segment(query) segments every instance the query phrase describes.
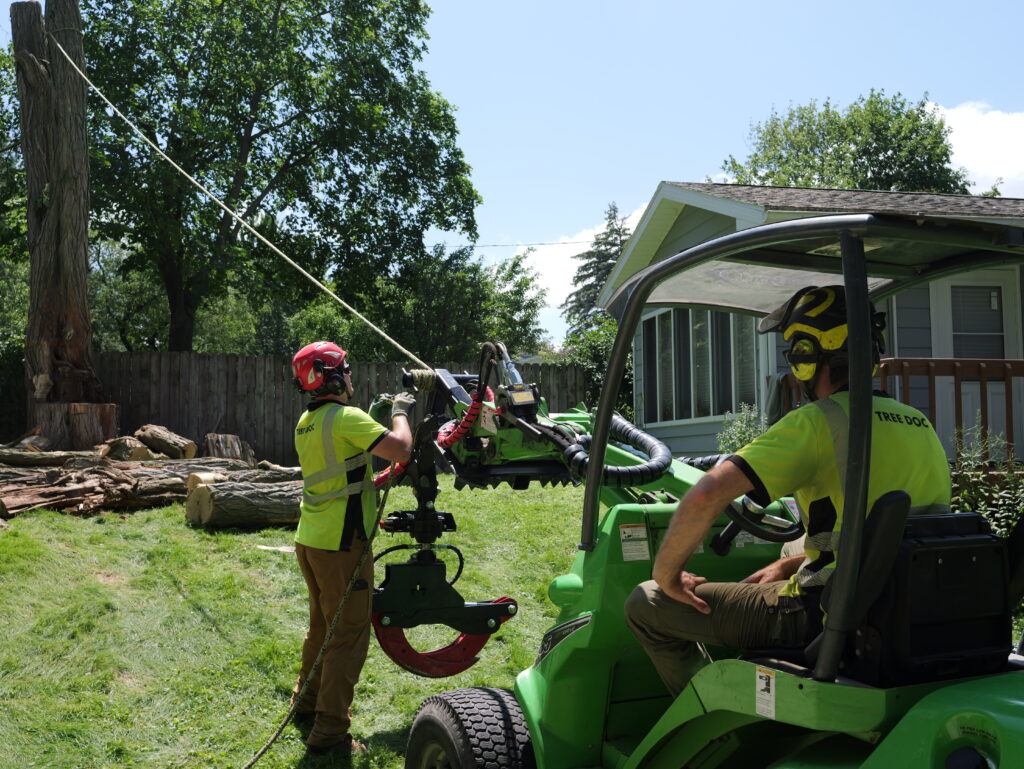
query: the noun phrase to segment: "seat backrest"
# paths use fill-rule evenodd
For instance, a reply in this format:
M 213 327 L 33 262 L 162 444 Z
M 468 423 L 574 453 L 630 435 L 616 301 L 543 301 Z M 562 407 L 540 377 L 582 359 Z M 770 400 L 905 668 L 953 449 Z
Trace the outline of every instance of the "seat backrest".
M 994 672 L 1006 664 L 1010 646 L 1011 621 L 1008 598 L 1008 567 L 1005 541 L 992 533 L 985 519 L 974 513 L 947 513 L 909 516 L 890 570 L 851 638 L 850 650 L 841 669 L 844 675 L 876 686 L 891 686 Z
M 894 490 L 883 495 L 876 500 L 864 524 L 860 566 L 852 611 L 847 616 L 850 629 L 858 627 L 862 623 L 870 608 L 876 601 L 887 582 L 900 547 L 910 507 L 910 495 L 902 490 Z M 819 634 L 805 649 L 805 657 L 808 665 L 815 666 L 823 635 Z M 828 614 L 832 600 L 832 589 L 835 583 L 834 577 L 827 583 L 818 600 L 823 611 Z

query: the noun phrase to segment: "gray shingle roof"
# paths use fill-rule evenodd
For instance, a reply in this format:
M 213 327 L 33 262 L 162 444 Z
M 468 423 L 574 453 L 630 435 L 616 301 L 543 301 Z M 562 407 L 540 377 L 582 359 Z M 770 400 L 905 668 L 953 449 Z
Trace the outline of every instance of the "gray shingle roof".
M 1024 217 L 1024 198 L 995 198 L 964 195 L 878 191 L 821 189 L 704 183 L 667 182 L 673 186 L 739 202 L 760 206 L 770 210 L 842 212 L 857 212 L 985 217 Z

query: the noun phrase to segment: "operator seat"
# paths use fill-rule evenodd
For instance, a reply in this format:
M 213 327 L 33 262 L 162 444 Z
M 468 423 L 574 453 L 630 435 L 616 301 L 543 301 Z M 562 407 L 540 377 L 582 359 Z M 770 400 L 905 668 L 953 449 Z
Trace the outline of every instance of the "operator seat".
M 861 564 L 840 675 L 873 686 L 885 687 L 994 672 L 1006 665 L 1010 649 L 1011 605 L 1006 541 L 992 533 L 986 519 L 974 513 L 909 514 L 909 497 L 904 491 L 895 491 L 879 497 L 865 523 Z M 809 676 L 816 661 L 822 635 L 818 635 L 804 650 L 766 650 L 745 652 L 743 658 Z M 827 614 L 831 597 L 832 579 L 820 595 L 821 606 Z

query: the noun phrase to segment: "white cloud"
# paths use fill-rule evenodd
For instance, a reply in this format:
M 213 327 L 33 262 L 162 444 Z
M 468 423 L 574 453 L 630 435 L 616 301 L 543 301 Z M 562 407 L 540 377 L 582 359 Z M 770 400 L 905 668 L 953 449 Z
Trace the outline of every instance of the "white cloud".
M 545 328 L 551 341 L 556 347 L 560 346 L 564 338 L 567 328 L 558 308 L 574 290 L 573 279 L 581 262 L 571 257 L 587 250 L 597 234 L 604 230 L 605 225 L 603 221 L 593 227 L 581 230 L 570 236 L 562 236 L 557 243 L 534 247 L 526 263 L 538 272 L 541 286 L 547 290 L 545 309 L 540 314 L 541 325 Z M 634 230 L 645 208 L 641 206 L 626 217 L 626 225 L 630 230 Z M 524 246 L 518 249 L 517 254 L 526 251 L 528 247 Z
M 969 178 L 975 183 L 974 192 L 979 193 L 988 190 L 1000 177 L 1003 181 L 999 185 L 1001 194 L 1006 197 L 1024 197 L 1024 112 L 1009 113 L 998 110 L 983 102 L 967 102 L 951 108 L 935 105 L 951 130 L 950 140 L 953 150 L 953 164 L 967 169 Z

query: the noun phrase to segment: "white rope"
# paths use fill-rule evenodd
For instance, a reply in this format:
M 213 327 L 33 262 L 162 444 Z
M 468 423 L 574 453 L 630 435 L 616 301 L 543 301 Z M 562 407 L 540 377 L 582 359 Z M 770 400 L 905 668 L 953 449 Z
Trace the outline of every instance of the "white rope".
M 216 196 L 183 169 L 168 156 L 123 114 L 91 81 L 54 37 L 48 32 L 48 36 L 78 74 L 88 85 L 132 131 L 197 188 L 224 211 L 276 254 L 297 270 L 312 283 L 354 315 L 418 366 L 425 369 L 433 368 L 402 346 L 358 311 L 339 297 L 326 286 L 289 257 L 227 206 Z

